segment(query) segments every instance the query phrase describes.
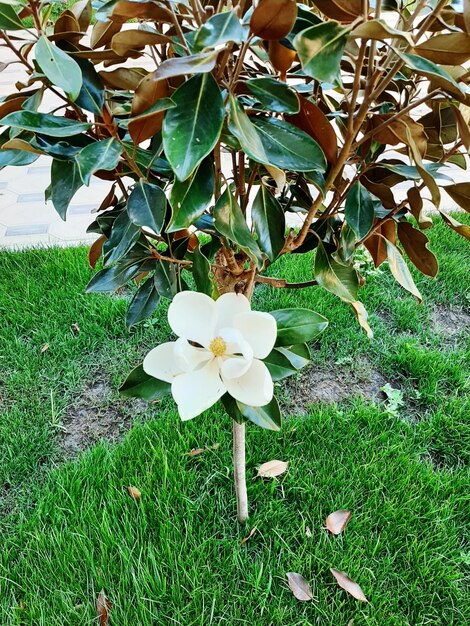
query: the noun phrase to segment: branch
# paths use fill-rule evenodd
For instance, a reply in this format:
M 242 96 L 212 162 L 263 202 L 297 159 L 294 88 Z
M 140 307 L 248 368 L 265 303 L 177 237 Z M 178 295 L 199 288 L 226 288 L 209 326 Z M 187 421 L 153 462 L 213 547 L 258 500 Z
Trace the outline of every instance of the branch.
M 265 276 L 257 275 L 255 278 L 255 282 L 269 285 L 275 288 L 300 289 L 307 287 L 316 286 L 319 284 L 316 280 L 307 281 L 299 283 L 290 283 L 285 280 L 286 279 Z

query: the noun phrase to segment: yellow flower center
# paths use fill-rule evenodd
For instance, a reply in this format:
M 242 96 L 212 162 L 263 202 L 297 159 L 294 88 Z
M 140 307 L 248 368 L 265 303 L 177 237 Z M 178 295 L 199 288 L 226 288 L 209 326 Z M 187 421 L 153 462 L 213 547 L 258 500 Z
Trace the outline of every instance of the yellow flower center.
M 216 357 L 219 357 L 225 354 L 227 347 L 225 341 L 219 336 L 218 336 L 211 341 L 209 348 Z

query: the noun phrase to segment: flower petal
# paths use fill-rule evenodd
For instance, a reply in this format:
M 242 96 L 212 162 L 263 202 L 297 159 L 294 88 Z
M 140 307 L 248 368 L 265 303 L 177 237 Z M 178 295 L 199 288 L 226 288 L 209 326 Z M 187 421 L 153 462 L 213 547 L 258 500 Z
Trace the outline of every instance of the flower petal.
M 218 334 L 226 342 L 226 355 L 242 355 L 243 357 L 251 362 L 253 355 L 253 351 L 251 346 L 244 338 L 241 332 L 234 328 L 225 328 L 227 327 L 219 329 Z
M 167 382 L 172 382 L 176 376 L 180 375 L 183 371 L 175 356 L 175 342 L 167 342 L 158 346 L 149 352 L 144 359 L 143 364 L 143 368 L 146 373 L 160 380 Z
M 247 342 L 251 345 L 253 352 L 255 358 L 263 359 L 270 353 L 274 346 L 277 336 L 277 326 L 275 318 L 268 313 L 256 311 L 237 314 L 234 320 L 234 327 L 240 331 Z
M 174 344 L 174 350 L 176 363 L 180 366 L 181 372 L 188 372 L 198 368 L 202 364 L 212 359 L 214 355 L 210 351 L 205 348 L 198 348 L 192 345 L 184 338 L 180 337 Z
M 175 334 L 188 340 L 196 342 L 207 347 L 214 336 L 215 325 L 217 318 L 217 311 L 215 302 L 208 296 L 198 292 L 184 291 L 175 295 L 169 307 L 168 314 L 168 320 L 171 327 Z
M 272 399 L 274 390 L 272 378 L 265 364 L 258 359 L 254 359 L 249 369 L 243 375 L 238 378 L 228 378 L 222 376 L 223 380 L 230 395 L 241 402 L 250 406 L 263 406 L 269 403 Z
M 218 317 L 216 330 L 226 327 L 232 327 L 234 317 L 240 313 L 249 312 L 251 308 L 249 300 L 243 295 L 230 292 L 220 296 L 215 302 Z
M 226 388 L 219 375 L 219 367 L 216 359 L 213 359 L 201 369 L 179 375 L 173 380 L 172 387 L 172 395 L 178 406 L 178 409 L 181 419 L 185 421 L 193 418 L 209 408 L 219 400 L 226 391 Z
M 247 372 L 251 365 L 252 361 L 242 357 L 232 357 L 223 361 L 220 371 L 223 378 L 231 379 L 238 378 Z

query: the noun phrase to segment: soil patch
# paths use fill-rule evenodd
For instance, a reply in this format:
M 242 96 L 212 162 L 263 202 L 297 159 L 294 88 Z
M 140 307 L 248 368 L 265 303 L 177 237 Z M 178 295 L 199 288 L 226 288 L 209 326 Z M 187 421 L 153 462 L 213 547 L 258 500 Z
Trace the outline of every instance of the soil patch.
M 374 369 L 366 359 L 359 359 L 355 365 L 339 365 L 333 362 L 321 365 L 314 364 L 301 372 L 299 376 L 292 377 L 287 380 L 284 390 L 285 397 L 284 402 L 286 409 L 290 412 L 305 412 L 310 405 L 323 402 L 328 403 L 338 402 L 359 395 L 372 400 L 385 400 L 385 395 L 380 389 L 388 382 L 378 370 Z
M 138 415 L 144 413 L 148 406 L 146 402 L 137 399 L 123 400 L 118 397 L 116 391 L 104 377 L 99 377 L 85 387 L 75 404 L 69 407 L 63 419 L 63 434 L 62 445 L 68 454 L 74 455 L 96 443 L 100 440 L 116 441 L 131 427 L 133 419 Z
M 470 311 L 465 309 L 462 307 L 449 307 L 441 306 L 435 308 L 432 314 L 432 320 L 433 328 L 438 332 L 450 337 L 454 337 L 464 330 L 470 330 Z

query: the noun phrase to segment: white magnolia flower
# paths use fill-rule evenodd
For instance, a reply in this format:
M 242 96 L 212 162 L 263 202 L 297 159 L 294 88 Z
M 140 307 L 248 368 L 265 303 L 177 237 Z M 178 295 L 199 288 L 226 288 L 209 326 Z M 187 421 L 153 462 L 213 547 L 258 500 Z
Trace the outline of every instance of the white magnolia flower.
M 185 291 L 177 294 L 170 305 L 168 313 L 168 321 L 175 334 L 179 337 L 177 341 L 164 343 L 149 352 L 143 363 L 144 372 L 158 379 L 171 383 L 171 390 L 182 420 L 188 420 L 195 417 L 210 407 L 227 392 L 237 400 L 251 406 L 263 406 L 269 403 L 273 396 L 273 382 L 268 369 L 261 360 L 271 352 L 277 336 L 276 319 L 268 313 L 251 311 L 249 300 L 241 294 L 229 293 L 222 295 L 215 301 L 208 296 L 197 292 Z

